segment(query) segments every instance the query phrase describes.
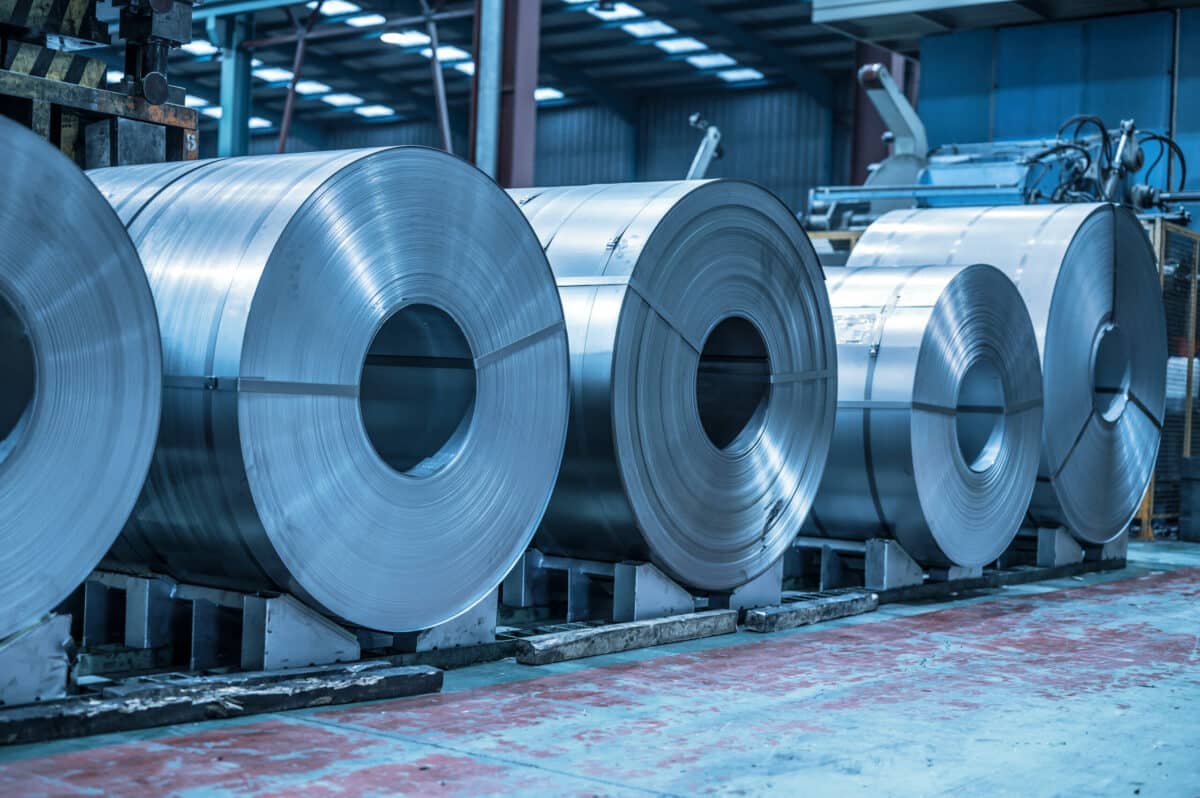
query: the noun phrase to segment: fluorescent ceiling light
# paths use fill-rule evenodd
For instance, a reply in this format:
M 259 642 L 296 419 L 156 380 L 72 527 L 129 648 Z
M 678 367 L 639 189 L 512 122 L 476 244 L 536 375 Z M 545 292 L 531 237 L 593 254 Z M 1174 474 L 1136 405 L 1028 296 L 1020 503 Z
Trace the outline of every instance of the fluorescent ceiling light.
M 292 72 L 282 68 L 268 66 L 253 70 L 252 74 L 256 77 L 267 82 L 275 82 L 290 81 L 294 76 Z
M 355 13 L 361 11 L 361 7 L 355 4 L 346 0 L 325 0 L 321 5 L 321 14 L 328 16 L 336 16 Z M 318 4 L 314 1 L 306 4 L 306 8 L 315 9 Z
M 639 38 L 643 38 L 655 36 L 665 36 L 677 33 L 677 30 L 669 25 L 659 20 L 648 20 L 634 23 L 629 23 L 622 25 L 622 29 L 632 36 Z
M 387 106 L 374 104 L 372 105 L 366 105 L 355 108 L 354 112 L 359 115 L 368 118 L 373 118 L 391 116 L 395 114 L 395 110 Z
M 698 69 L 707 69 L 733 66 L 737 63 L 735 59 L 723 53 L 706 53 L 698 55 L 690 56 L 686 59 L 692 66 Z
M 203 39 L 198 39 L 181 46 L 181 49 L 196 57 L 201 57 L 211 55 L 219 52 L 219 49 L 210 42 Z
M 470 59 L 470 54 L 458 47 L 451 45 L 442 45 L 437 48 L 437 53 L 439 62 L 448 62 L 466 60 Z M 432 48 L 427 47 L 421 51 L 421 55 L 427 58 L 431 58 L 433 54 Z
M 745 67 L 741 68 L 726 70 L 717 73 L 720 78 L 727 82 L 738 82 L 762 80 L 764 77 L 763 73 L 755 69 Z
M 256 58 L 252 58 L 251 64 L 252 68 L 258 68 L 263 66 L 264 62 L 260 59 Z
M 428 45 L 430 42 L 430 37 L 424 33 L 414 30 L 403 30 L 401 31 L 390 31 L 381 35 L 380 39 L 385 43 L 396 46 L 403 47 L 412 47 Z
M 563 99 L 564 93 L 556 88 L 550 87 L 538 87 L 535 91 L 535 101 L 549 101 Z
M 272 123 L 268 120 L 261 117 L 254 116 L 249 119 L 249 129 L 264 129 L 272 127 Z
M 594 16 L 606 21 L 634 18 L 644 16 L 643 12 L 632 4 L 621 2 L 612 3 L 612 9 L 604 9 L 594 6 L 588 8 L 587 11 Z
M 679 54 L 706 50 L 708 46 L 699 40 L 691 37 L 676 38 L 661 40 L 654 42 L 655 46 L 667 53 L 672 54 Z
M 220 119 L 222 115 L 222 108 L 219 106 L 210 106 L 202 110 L 201 113 L 215 119 Z
M 372 26 L 384 24 L 387 20 L 383 15 L 377 14 L 365 14 L 344 20 L 345 24 L 355 28 Z
M 297 82 L 296 87 L 297 93 L 306 95 L 313 94 L 323 94 L 331 91 L 331 87 L 319 81 L 311 80 L 302 80 Z
M 467 61 L 465 62 L 460 62 L 453 65 L 453 68 L 468 76 L 475 76 L 476 66 L 473 61 Z
M 336 107 L 346 107 L 360 105 L 364 102 L 362 98 L 356 95 L 345 93 L 335 93 L 322 96 L 321 100 Z
M 205 108 L 211 105 L 210 101 L 201 97 L 190 95 L 185 96 L 185 106 L 191 108 Z
M 106 74 L 106 79 L 108 83 L 120 83 L 124 77 L 123 71 L 119 70 L 108 70 Z

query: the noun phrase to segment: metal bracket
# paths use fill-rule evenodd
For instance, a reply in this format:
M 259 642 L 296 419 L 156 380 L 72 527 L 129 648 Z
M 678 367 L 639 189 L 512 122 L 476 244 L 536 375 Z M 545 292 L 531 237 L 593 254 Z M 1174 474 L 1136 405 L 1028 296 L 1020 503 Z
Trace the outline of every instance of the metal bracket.
M 925 570 L 896 540 L 876 538 L 863 541 L 802 537 L 795 539 L 794 547 L 820 551 L 820 573 L 819 590 L 823 591 L 845 587 L 861 586 L 873 591 L 883 591 L 922 584 L 925 580 Z M 857 577 L 855 571 L 861 571 L 861 577 Z
M 241 667 L 246 670 L 270 670 L 302 667 L 360 659 L 361 652 L 357 636 L 288 595 L 266 596 L 246 595 L 244 601 L 241 658 Z
M 719 608 L 739 610 L 745 610 L 779 606 L 782 601 L 782 587 L 784 571 L 783 558 L 780 558 L 765 572 L 749 582 L 727 594 L 713 597 L 710 601 L 710 608 Z
M 616 564 L 549 555 L 531 548 L 523 556 L 505 579 L 502 586 L 502 600 L 505 606 L 522 608 L 538 606 L 548 606 L 564 587 L 567 599 L 566 620 L 572 622 L 605 618 L 609 616 L 612 601 L 602 583 L 611 583 L 615 578 Z
M 1085 546 L 1085 559 L 1089 561 L 1123 561 L 1127 559 L 1129 536 L 1129 529 L 1127 528 L 1113 540 L 1100 546 Z
M 886 590 L 923 584 L 924 580 L 924 572 L 922 568 L 897 541 L 888 539 L 872 539 L 867 541 L 865 546 L 864 585 L 871 590 Z
M 664 574 L 654 564 L 626 562 L 615 565 L 612 620 L 616 622 L 641 621 L 695 612 L 695 601 L 693 595 Z
M 423 631 L 392 635 L 391 647 L 404 652 L 420 652 L 476 645 L 494 642 L 496 633 L 498 601 L 498 588 L 466 612 L 447 622 Z
M 1037 550 L 1036 563 L 1038 567 L 1049 568 L 1084 562 L 1085 554 L 1084 549 L 1074 537 L 1063 527 L 1037 528 Z
M 0 642 L 0 705 L 14 705 L 65 697 L 70 660 L 68 648 L 71 644 L 71 615 L 48 615 L 33 626 L 16 633 Z

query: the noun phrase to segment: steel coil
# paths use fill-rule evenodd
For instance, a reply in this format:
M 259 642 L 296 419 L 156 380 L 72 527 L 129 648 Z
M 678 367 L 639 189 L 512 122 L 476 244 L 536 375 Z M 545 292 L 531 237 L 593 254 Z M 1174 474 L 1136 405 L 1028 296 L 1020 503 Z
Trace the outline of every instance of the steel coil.
M 1018 285 L 1033 320 L 1042 360 L 1045 402 L 1043 447 L 1037 487 L 1030 510 L 1031 521 L 1041 526 L 1063 525 L 1085 542 L 1100 544 L 1119 535 L 1135 514 L 1154 469 L 1164 414 L 1167 345 L 1165 318 L 1153 252 L 1137 218 L 1126 210 L 1109 204 L 942 209 L 891 212 L 869 228 L 852 253 L 848 266 L 993 263 Z
M 0 116 L 0 141 L 6 153 L 4 210 L 0 215 L 0 508 L 0 640 L 23 627 L 58 605 L 97 565 L 125 523 L 145 479 L 158 429 L 161 400 L 161 353 L 154 304 L 136 252 L 117 216 L 75 165 L 37 136 Z
M 547 504 L 561 461 L 569 410 L 567 343 L 555 283 L 537 240 L 513 202 L 482 173 L 443 153 L 421 148 L 393 148 L 120 168 L 91 174 L 119 211 L 144 259 L 162 319 L 166 381 L 163 432 L 146 492 L 110 559 L 119 567 L 149 567 L 190 582 L 241 589 L 290 591 L 325 613 L 355 625 L 392 632 L 428 628 L 461 614 L 492 591 L 526 548 Z
M 708 591 L 730 590 L 764 572 L 784 552 L 810 508 L 828 450 L 834 415 L 836 351 L 827 297 L 812 246 L 786 207 L 764 189 L 738 181 L 652 183 L 511 191 L 542 240 L 556 277 L 566 313 L 572 360 L 572 415 L 564 468 L 536 544 L 544 552 L 591 559 L 652 561 L 681 584 Z
M 1017 534 L 1035 486 L 1042 415 L 1042 390 L 1033 325 L 1016 287 L 1002 272 L 988 265 L 957 267 L 827 269 L 828 283 L 838 337 L 839 385 L 837 419 L 830 459 L 806 531 L 821 536 L 855 539 L 894 537 L 915 558 L 925 563 L 981 566 L 996 559 Z

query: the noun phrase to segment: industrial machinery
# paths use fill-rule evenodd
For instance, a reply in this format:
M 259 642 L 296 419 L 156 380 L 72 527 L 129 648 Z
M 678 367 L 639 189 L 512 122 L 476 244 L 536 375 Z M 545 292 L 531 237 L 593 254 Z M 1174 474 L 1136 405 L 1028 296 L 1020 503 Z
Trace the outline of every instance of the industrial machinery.
M 115 0 L 98 8 L 98 0 L 70 0 L 57 3 L 0 2 L 0 113 L 35 131 L 84 168 L 170 160 L 191 160 L 197 156 L 196 111 L 184 107 L 185 89 L 170 85 L 166 64 L 170 49 L 191 41 L 192 0 Z M 124 42 L 124 70 L 113 70 L 105 60 L 89 56 L 89 48 L 111 43 L 113 32 Z
M 720 129 L 706 120 L 698 111 L 690 115 L 689 120 L 690 126 L 703 132 L 703 137 L 687 173 L 686 180 L 704 179 L 713 160 L 718 160 L 724 155 L 721 146 L 722 135 Z
M 1138 129 L 1133 119 L 1123 120 L 1116 130 L 1094 115 L 1079 115 L 1068 118 L 1051 138 L 942 145 L 929 151 L 924 124 L 882 64 L 867 64 L 858 72 L 859 81 L 888 128 L 892 154 L 872 167 L 864 186 L 821 186 L 811 190 L 806 226 L 815 231 L 862 230 L 888 211 L 909 208 L 1012 205 L 1043 203 L 1106 202 L 1120 203 L 1143 214 L 1186 223 L 1188 215 L 1180 203 L 1200 201 L 1200 192 L 1183 190 L 1188 169 L 1181 149 L 1168 135 Z M 1166 158 L 1167 184 L 1158 187 L 1134 181 L 1147 164 L 1147 150 L 1152 154 L 1145 175 Z

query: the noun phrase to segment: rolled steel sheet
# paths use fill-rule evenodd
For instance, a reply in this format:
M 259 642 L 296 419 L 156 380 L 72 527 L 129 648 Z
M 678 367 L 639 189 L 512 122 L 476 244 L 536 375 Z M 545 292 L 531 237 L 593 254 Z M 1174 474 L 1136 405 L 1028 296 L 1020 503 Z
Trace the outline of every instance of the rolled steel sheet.
M 816 257 L 804 232 L 783 204 L 762 188 L 738 181 L 652 183 L 511 191 L 542 240 L 556 277 L 566 313 L 572 360 L 572 413 L 565 465 L 535 546 L 549 553 L 592 559 L 652 561 L 679 583 L 701 590 L 727 591 L 763 573 L 785 551 L 810 507 L 828 451 L 834 413 L 836 352 L 828 303 Z
M 838 339 L 839 382 L 837 420 L 830 458 L 806 531 L 819 536 L 852 539 L 894 537 L 914 558 L 926 563 L 981 566 L 996 559 L 1017 534 L 1035 486 L 1042 419 L 1042 389 L 1033 324 L 1016 287 L 1003 273 L 989 265 L 954 267 L 827 269 L 827 277 Z
M 158 429 L 161 400 L 161 352 L 154 303 L 136 251 L 115 213 L 75 165 L 39 137 L 0 116 L 0 142 L 5 152 L 5 198 L 0 220 L 0 508 L 0 639 L 16 632 L 59 604 L 97 565 L 125 523 L 145 479 Z
M 1135 515 L 1154 468 L 1164 415 L 1167 346 L 1165 318 L 1153 251 L 1135 215 L 1113 205 L 1079 204 L 1075 205 L 911 210 L 889 213 L 869 228 L 851 254 L 848 266 L 993 263 L 1017 283 L 1033 320 L 1042 360 L 1045 403 L 1042 455 L 1030 517 L 1039 526 L 1063 525 L 1085 542 L 1100 544 L 1117 537 Z
M 391 148 L 120 168 L 90 174 L 123 217 L 143 258 L 162 318 L 166 381 L 163 432 L 146 491 L 110 559 L 116 567 L 153 568 L 190 582 L 246 590 L 281 589 L 348 623 L 391 632 L 424 629 L 456 617 L 492 591 L 526 548 L 549 500 L 562 457 L 569 405 L 567 344 L 561 309 L 551 272 L 536 238 L 512 201 L 483 174 L 449 155 L 422 148 Z

